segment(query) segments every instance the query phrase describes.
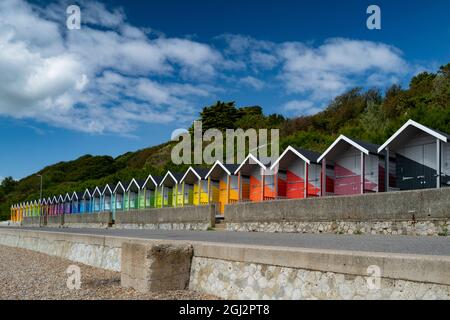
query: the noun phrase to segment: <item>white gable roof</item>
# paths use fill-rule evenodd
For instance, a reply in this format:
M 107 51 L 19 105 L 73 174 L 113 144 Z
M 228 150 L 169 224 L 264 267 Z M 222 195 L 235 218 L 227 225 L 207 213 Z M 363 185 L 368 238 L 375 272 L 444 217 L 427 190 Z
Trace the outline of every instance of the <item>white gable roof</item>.
M 448 142 L 448 137 L 445 135 L 435 130 L 429 128 L 411 119 L 410 119 L 387 140 L 383 145 L 379 147 L 378 152 L 380 152 L 385 149 L 388 145 L 400 135 L 407 127 L 412 126 L 427 133 L 428 134 L 444 142 Z
M 252 160 L 256 162 L 262 169 L 267 170 L 266 166 L 255 157 L 254 155 L 250 153 L 245 159 L 239 166 L 235 171 L 234 174 L 237 174 L 239 172 L 243 165 L 244 165 L 250 160 Z
M 369 154 L 369 150 L 368 150 L 351 139 L 343 135 L 340 135 L 329 147 L 318 159 L 317 161 L 319 162 L 336 146 L 340 141 L 344 141 L 351 145 L 362 152 L 366 154 Z

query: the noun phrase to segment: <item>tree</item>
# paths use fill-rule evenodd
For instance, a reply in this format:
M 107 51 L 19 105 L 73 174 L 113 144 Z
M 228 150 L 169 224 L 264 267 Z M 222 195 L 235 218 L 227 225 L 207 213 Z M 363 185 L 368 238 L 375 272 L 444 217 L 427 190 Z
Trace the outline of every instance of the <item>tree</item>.
M 14 191 L 14 190 L 17 185 L 19 183 L 10 176 L 5 178 L 4 178 L 0 185 L 1 188 L 4 193 L 4 194 L 8 194 Z
M 235 129 L 235 123 L 240 117 L 240 111 L 236 107 L 234 102 L 227 102 L 217 101 L 215 104 L 208 107 L 204 107 L 200 115 L 200 120 L 202 121 L 202 125 L 203 131 L 213 128 L 216 128 L 220 130 L 231 129 Z

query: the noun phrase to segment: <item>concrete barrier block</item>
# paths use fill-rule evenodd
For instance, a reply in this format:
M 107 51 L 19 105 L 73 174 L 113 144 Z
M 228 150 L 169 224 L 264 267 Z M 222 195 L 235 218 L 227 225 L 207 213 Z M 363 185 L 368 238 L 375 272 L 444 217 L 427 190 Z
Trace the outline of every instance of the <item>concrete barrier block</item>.
M 124 287 L 130 287 L 140 292 L 145 292 L 154 291 L 159 292 L 169 290 L 182 290 L 187 289 L 189 285 L 191 261 L 193 254 L 193 249 L 192 245 L 186 244 L 170 244 L 164 243 L 142 244 L 127 242 L 122 243 L 121 266 L 121 285 Z

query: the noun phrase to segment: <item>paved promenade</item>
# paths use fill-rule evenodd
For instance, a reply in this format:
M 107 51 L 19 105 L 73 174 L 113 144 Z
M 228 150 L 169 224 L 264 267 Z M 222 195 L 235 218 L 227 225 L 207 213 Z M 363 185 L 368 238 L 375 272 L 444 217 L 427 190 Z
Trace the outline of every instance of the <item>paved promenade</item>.
M 151 239 L 174 240 L 202 241 L 207 242 L 272 246 L 341 250 L 362 251 L 396 253 L 401 253 L 450 256 L 450 237 L 414 236 L 390 236 L 368 235 L 349 235 L 315 234 L 275 233 L 259 233 L 216 231 L 175 231 L 153 230 L 131 230 L 104 229 L 46 228 L 19 228 L 23 229 L 82 234 Z M 16 227 L 9 227 L 7 228 L 13 229 Z

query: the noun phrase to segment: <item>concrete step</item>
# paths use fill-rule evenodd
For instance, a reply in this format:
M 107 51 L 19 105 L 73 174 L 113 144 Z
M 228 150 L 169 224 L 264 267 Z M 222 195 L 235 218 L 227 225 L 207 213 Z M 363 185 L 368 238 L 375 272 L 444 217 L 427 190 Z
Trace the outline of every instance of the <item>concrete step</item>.
M 226 228 L 226 224 L 224 220 L 222 219 L 216 219 L 215 226 L 214 230 L 225 230 Z

